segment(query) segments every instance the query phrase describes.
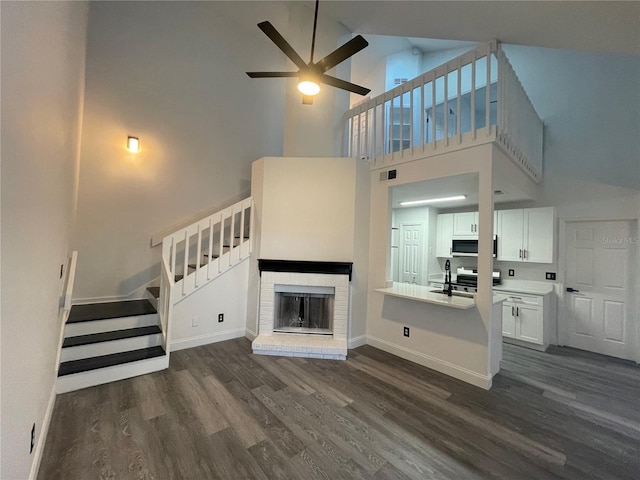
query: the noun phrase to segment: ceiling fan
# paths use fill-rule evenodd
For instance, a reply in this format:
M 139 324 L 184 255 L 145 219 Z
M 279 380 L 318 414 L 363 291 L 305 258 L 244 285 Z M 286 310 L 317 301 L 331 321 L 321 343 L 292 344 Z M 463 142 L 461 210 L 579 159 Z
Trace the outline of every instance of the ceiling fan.
M 307 64 L 282 36 L 269 21 L 264 21 L 257 25 L 298 68 L 298 72 L 246 72 L 249 77 L 256 78 L 299 77 L 298 89 L 303 95 L 303 104 L 313 104 L 313 98 L 320 90 L 318 83 L 322 83 L 362 95 L 367 95 L 371 90 L 324 73 L 366 47 L 368 43 L 362 36 L 358 35 L 317 62 L 314 62 L 314 54 L 319 0 L 316 0 L 310 59 Z

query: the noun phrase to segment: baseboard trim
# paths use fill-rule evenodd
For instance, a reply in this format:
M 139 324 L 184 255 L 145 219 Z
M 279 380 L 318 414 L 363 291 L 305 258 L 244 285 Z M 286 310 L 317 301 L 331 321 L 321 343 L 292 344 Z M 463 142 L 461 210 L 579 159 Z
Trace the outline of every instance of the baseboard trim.
M 34 458 L 32 463 L 29 480 L 36 480 L 38 474 L 50 423 L 52 418 L 52 414 L 55 403 L 56 395 L 56 382 L 54 377 L 52 388 L 40 431 L 34 454 Z
M 257 338 L 257 333 L 247 328 L 246 330 L 245 328 L 245 337 L 251 341 L 255 340 L 256 336 Z
M 367 344 L 429 368 L 487 390 L 491 389 L 492 381 L 492 377 L 480 374 L 454 364 L 424 354 L 389 342 L 372 336 L 367 336 Z
M 172 341 L 170 344 L 170 352 L 196 347 L 204 345 L 232 339 L 244 337 L 246 330 L 244 329 L 236 329 L 227 331 L 193 337 Z
M 362 335 L 348 340 L 348 349 L 353 349 L 367 344 L 367 335 Z

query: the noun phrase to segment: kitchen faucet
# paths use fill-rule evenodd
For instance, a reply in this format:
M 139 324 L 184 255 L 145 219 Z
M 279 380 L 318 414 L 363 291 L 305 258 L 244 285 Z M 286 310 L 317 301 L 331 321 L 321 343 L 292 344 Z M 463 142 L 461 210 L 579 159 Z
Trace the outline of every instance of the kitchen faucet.
M 445 263 L 445 276 L 443 293 L 446 293 L 450 298 L 452 295 L 451 271 L 450 260 L 447 259 Z

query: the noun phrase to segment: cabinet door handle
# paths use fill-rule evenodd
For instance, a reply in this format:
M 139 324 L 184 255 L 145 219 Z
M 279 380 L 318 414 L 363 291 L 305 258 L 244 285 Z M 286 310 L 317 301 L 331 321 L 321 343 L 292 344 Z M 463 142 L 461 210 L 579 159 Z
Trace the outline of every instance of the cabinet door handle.
M 474 230 L 474 226 L 475 225 L 471 224 L 471 232 L 475 231 Z
M 516 317 L 519 317 L 519 307 L 516 307 Z
M 512 315 L 513 316 L 515 316 L 514 307 L 514 306 L 511 307 Z
M 519 252 L 519 258 L 523 258 L 522 253 L 522 249 L 520 249 Z

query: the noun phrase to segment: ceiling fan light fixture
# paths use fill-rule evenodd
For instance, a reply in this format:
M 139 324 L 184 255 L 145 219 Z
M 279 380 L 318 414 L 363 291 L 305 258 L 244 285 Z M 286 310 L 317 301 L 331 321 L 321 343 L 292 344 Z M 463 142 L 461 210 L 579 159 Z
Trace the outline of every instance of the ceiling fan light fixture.
M 312 80 L 308 79 L 302 79 L 298 84 L 298 89 L 303 95 L 308 96 L 313 96 L 317 95 L 320 91 L 320 87 L 317 83 Z

